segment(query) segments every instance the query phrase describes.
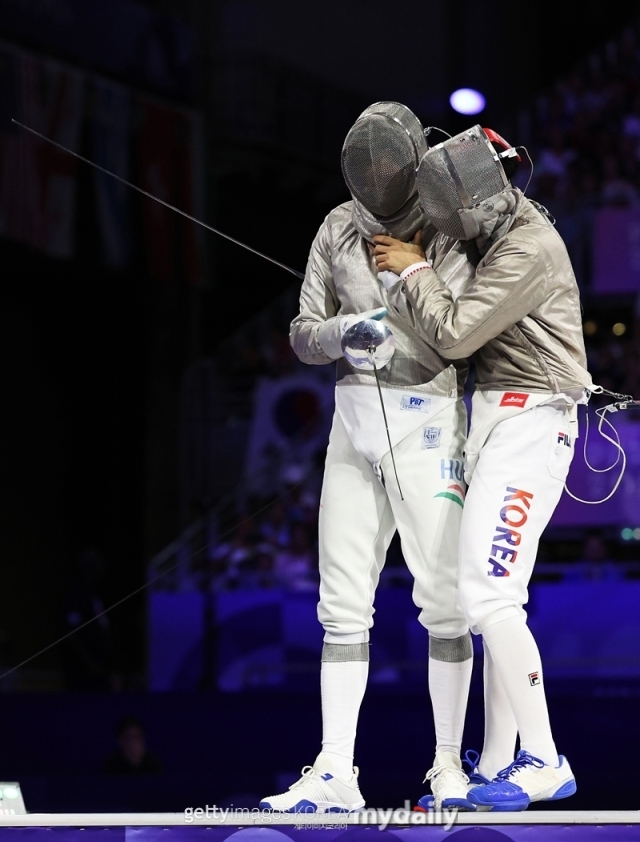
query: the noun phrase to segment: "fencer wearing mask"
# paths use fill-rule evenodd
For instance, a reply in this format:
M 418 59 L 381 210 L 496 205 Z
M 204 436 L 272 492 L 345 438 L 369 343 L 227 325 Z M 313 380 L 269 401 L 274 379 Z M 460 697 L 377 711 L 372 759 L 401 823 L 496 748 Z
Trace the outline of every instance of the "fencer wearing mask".
M 413 599 L 420 611 L 419 621 L 429 631 L 429 684 L 437 742 L 435 760 L 429 774 L 438 805 L 472 809 L 459 757 L 472 665 L 471 639 L 457 594 L 458 536 L 463 501 L 462 454 L 466 430 L 466 412 L 461 398 L 468 365 L 462 360 L 448 361 L 424 340 L 421 326 L 413 326 L 388 307 L 387 294 L 372 253 L 375 234 L 383 234 L 411 244 L 418 255 L 436 233 L 420 207 L 415 182 L 416 167 L 427 147 L 421 123 L 409 109 L 397 103 L 379 102 L 366 109 L 347 134 L 342 153 L 342 171 L 353 199 L 330 212 L 313 242 L 300 297 L 300 312 L 291 325 L 290 340 L 295 353 L 305 364 L 324 365 L 337 361 L 336 408 L 327 452 L 319 517 L 320 597 L 318 615 L 325 632 L 321 665 L 321 692 L 323 731 L 322 751 L 289 791 L 261 800 L 261 808 L 289 811 L 359 810 L 365 802 L 358 785 L 358 769 L 353 764 L 357 721 L 368 677 L 370 629 L 373 625 L 373 602 L 388 545 L 398 529 L 403 553 L 414 580 Z M 389 428 L 389 446 L 374 370 L 360 367 L 347 340 L 367 319 L 380 320 L 392 331 L 396 351 L 389 361 L 379 360 L 378 373 Z M 463 288 L 465 251 L 447 245 L 442 280 L 456 284 L 455 295 Z
M 478 258 L 475 278 L 455 301 L 432 261 L 407 252 L 402 244 L 378 239 L 375 256 L 379 268 L 399 275 L 388 291 L 392 309 L 423 335 L 441 355 L 453 361 L 475 354 L 476 386 L 472 401 L 471 427 L 465 454 L 465 477 L 469 485 L 461 525 L 459 586 L 462 608 L 472 631 L 483 636 L 485 659 L 485 744 L 478 770 L 486 783 L 470 788 L 469 799 L 480 808 L 504 811 L 525 809 L 532 801 L 561 799 L 575 793 L 575 779 L 566 758 L 558 755 L 550 727 L 540 656 L 523 608 L 540 538 L 560 498 L 572 458 L 577 430 L 577 404 L 593 384 L 587 371 L 578 290 L 566 248 L 544 209 L 524 196 L 508 179 L 517 164 L 517 152 L 495 133 L 476 126 L 425 152 L 416 175 L 422 208 L 443 236 L 474 244 Z M 516 732 L 520 738 L 520 750 L 514 760 Z

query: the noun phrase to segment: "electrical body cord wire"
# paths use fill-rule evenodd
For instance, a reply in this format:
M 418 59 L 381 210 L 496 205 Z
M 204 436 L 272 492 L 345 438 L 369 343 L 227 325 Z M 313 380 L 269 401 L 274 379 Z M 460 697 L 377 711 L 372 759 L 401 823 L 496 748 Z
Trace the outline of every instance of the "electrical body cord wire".
M 586 409 L 586 427 L 583 444 L 583 457 L 586 465 L 592 472 L 600 474 L 607 473 L 612 470 L 621 462 L 619 474 L 611 491 L 603 498 L 599 500 L 586 500 L 573 494 L 565 482 L 564 488 L 566 492 L 573 500 L 588 505 L 599 505 L 610 500 L 620 486 L 626 469 L 627 459 L 625 451 L 616 428 L 606 416 L 617 412 L 640 407 L 640 401 L 636 400 L 631 396 L 613 392 L 597 386 L 588 392 L 588 399 L 593 394 L 601 394 L 616 398 L 615 402 L 606 405 L 595 410 L 595 414 L 599 419 L 597 429 L 600 436 L 616 448 L 616 457 L 614 462 L 605 468 L 597 468 L 590 463 L 587 453 L 587 447 L 590 429 L 590 417 L 588 403 Z M 613 434 L 614 438 L 602 429 L 606 423 Z

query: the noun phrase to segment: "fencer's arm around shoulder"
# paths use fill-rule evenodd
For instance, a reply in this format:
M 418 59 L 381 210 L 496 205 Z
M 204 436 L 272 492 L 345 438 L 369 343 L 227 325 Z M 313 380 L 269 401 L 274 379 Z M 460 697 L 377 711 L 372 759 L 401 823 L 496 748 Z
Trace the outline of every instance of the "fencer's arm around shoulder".
M 290 328 L 290 343 L 298 358 L 304 363 L 318 365 L 330 363 L 342 355 L 339 340 L 341 318 L 336 315 L 339 308 L 331 271 L 331 247 L 329 226 L 326 220 L 321 227 L 312 245 L 300 294 L 300 312 L 292 322 Z M 338 341 L 331 341 L 337 337 Z
M 426 340 L 446 358 L 459 359 L 468 357 L 487 342 L 518 322 L 538 307 L 547 298 L 548 276 L 546 258 L 538 244 L 530 240 L 505 238 L 479 265 L 474 278 L 463 294 L 454 301 L 450 292 L 433 269 L 412 267 L 403 272 L 402 285 L 407 304 L 407 310 L 415 328 L 424 334 Z

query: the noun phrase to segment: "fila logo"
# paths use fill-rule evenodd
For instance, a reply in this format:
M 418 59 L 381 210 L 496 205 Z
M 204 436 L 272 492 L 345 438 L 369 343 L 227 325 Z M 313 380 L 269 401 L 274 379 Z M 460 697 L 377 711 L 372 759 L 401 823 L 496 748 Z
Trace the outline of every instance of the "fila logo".
M 570 437 L 567 433 L 563 432 L 559 432 L 558 435 L 557 441 L 559 444 L 563 444 L 567 447 L 571 447 L 571 442 Z
M 327 772 L 321 776 L 322 779 L 326 781 L 331 780 L 333 777 L 333 775 Z
M 528 675 L 528 676 L 530 683 L 531 686 L 535 686 L 540 684 L 540 677 L 538 672 L 534 672 Z
M 525 393 L 505 392 L 498 406 L 511 406 L 520 408 L 524 407 L 528 399 L 529 395 Z

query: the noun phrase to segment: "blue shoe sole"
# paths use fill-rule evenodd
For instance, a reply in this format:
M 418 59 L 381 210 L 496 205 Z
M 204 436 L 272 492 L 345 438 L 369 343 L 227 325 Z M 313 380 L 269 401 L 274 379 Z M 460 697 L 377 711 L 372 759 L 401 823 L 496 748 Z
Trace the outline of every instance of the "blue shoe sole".
M 442 801 L 442 808 L 445 809 L 457 808 L 461 810 L 472 812 L 476 812 L 476 805 L 467 799 L 459 798 L 449 798 Z
M 516 812 L 525 811 L 531 803 L 529 799 L 526 800 L 503 803 L 492 805 L 482 805 L 485 806 L 489 806 L 489 811 L 498 813 L 499 812 Z
M 442 808 L 447 809 L 456 808 L 460 810 L 472 812 L 476 812 L 476 805 L 467 799 L 457 798 L 443 799 Z M 419 799 L 416 809 L 423 810 L 429 812 L 434 811 L 435 807 L 435 800 L 433 795 L 426 795 Z
M 493 812 L 513 812 L 526 810 L 531 802 L 529 797 L 518 800 L 496 802 L 489 802 L 481 801 L 477 796 L 473 796 L 470 792 L 469 800 L 478 807 L 484 807 Z M 576 793 L 577 787 L 575 780 L 571 780 L 566 783 L 558 790 L 553 795 L 540 801 L 553 801 L 562 799 L 570 796 Z
M 553 795 L 543 800 L 550 801 L 562 799 L 570 796 L 576 793 L 577 787 L 575 780 L 571 780 L 566 783 Z
M 486 801 L 482 800 L 472 792 L 469 792 L 469 800 L 478 808 L 485 808 L 485 810 L 495 812 L 513 812 L 526 810 L 531 802 L 527 795 L 518 800 Z
M 268 801 L 263 801 L 259 802 L 259 809 L 290 814 L 302 813 L 307 814 L 314 814 L 318 812 L 317 804 L 307 800 L 303 799 L 288 809 L 286 810 L 275 810 Z M 338 807 L 325 808 L 324 813 L 348 813 L 353 811 Z

